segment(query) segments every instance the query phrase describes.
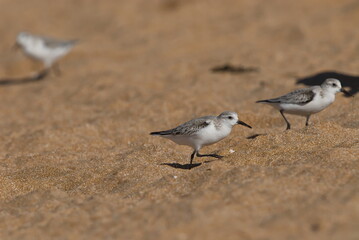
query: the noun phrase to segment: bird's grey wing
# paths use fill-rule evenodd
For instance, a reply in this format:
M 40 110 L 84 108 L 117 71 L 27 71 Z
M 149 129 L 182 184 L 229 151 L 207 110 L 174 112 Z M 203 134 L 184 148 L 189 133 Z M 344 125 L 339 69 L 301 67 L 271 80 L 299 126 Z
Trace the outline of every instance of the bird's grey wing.
M 210 124 L 212 120 L 212 116 L 208 116 L 210 117 L 204 117 L 191 120 L 180 125 L 175 128 L 169 130 L 151 133 L 151 135 L 181 135 L 190 136 L 195 134 L 200 130 L 206 127 Z
M 303 89 L 299 89 L 282 96 L 277 98 L 266 100 L 265 101 L 269 103 L 281 103 L 296 104 L 303 105 L 312 101 L 315 95 L 315 93 L 313 90 L 313 88 L 305 88 Z
M 75 45 L 74 44 L 79 41 L 77 40 L 70 40 L 66 41 L 60 40 L 55 39 L 46 37 L 42 37 L 45 46 L 51 48 L 62 47 Z

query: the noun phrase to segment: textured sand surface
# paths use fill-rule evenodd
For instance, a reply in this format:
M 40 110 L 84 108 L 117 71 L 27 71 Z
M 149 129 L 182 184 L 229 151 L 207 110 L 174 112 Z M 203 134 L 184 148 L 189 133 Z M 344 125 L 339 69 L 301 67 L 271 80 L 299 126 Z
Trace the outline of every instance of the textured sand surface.
M 0 0 L 0 79 L 15 79 L 29 75 L 40 69 L 41 65 L 10 49 L 18 32 L 23 30 L 64 39 L 79 39 L 80 43 L 71 53 L 60 61 L 62 76 L 51 75 L 40 82 L 0 85 L 0 239 L 262 239 L 359 239 L 359 108 L 358 95 L 352 98 L 338 94 L 335 103 L 324 111 L 312 117 L 310 127 L 304 128 L 305 118 L 289 115 L 293 130 L 285 131 L 285 124 L 279 113 L 268 106 L 254 103 L 258 99 L 275 97 L 305 85 L 296 83 L 300 80 L 310 85 L 328 76 L 338 76 L 346 88 L 356 95 L 359 81 L 359 4 L 353 0 L 333 1 L 201 0 L 72 1 L 20 0 Z M 200 165 L 190 170 L 178 168 L 189 162 L 190 148 L 176 145 L 165 139 L 149 136 L 149 132 L 168 129 L 195 117 L 218 114 L 226 110 L 238 112 L 241 120 L 251 125 L 253 129 L 236 126 L 229 137 L 214 145 L 204 148 L 201 152 L 226 155 L 222 160 L 207 158 L 194 159 Z M 211 68 L 228 63 L 238 66 L 255 67 L 260 71 L 240 74 L 210 72 Z

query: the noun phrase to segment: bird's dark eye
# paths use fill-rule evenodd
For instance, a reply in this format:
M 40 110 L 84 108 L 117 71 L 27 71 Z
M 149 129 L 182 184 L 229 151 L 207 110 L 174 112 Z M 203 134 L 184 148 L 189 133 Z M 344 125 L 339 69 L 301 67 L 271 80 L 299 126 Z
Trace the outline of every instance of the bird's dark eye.
M 336 87 L 338 86 L 334 83 L 332 83 L 333 88 L 334 87 Z
M 231 116 L 229 116 L 228 119 L 232 120 L 234 118 Z

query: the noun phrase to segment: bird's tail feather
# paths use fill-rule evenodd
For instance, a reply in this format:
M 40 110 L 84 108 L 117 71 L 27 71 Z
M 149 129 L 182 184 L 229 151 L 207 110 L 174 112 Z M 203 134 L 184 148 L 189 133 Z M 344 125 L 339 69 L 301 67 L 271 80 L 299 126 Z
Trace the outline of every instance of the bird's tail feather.
M 256 101 L 256 103 L 268 103 L 270 101 L 268 100 L 260 100 Z
M 169 135 L 170 133 L 170 131 L 160 131 L 156 132 L 151 132 L 150 135 L 159 135 L 157 136 Z
M 267 100 L 261 100 L 255 102 L 257 103 L 278 103 L 278 100 L 274 99 L 269 99 Z

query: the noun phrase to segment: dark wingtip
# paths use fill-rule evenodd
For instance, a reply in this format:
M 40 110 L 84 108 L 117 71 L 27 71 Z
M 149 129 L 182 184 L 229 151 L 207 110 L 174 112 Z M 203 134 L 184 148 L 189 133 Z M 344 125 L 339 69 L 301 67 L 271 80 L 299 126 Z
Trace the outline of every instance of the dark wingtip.
M 150 135 L 160 136 L 165 135 L 167 135 L 167 132 L 165 131 L 161 131 L 157 132 L 151 132 Z
M 270 102 L 267 100 L 260 100 L 256 101 L 256 103 L 257 103 Z

